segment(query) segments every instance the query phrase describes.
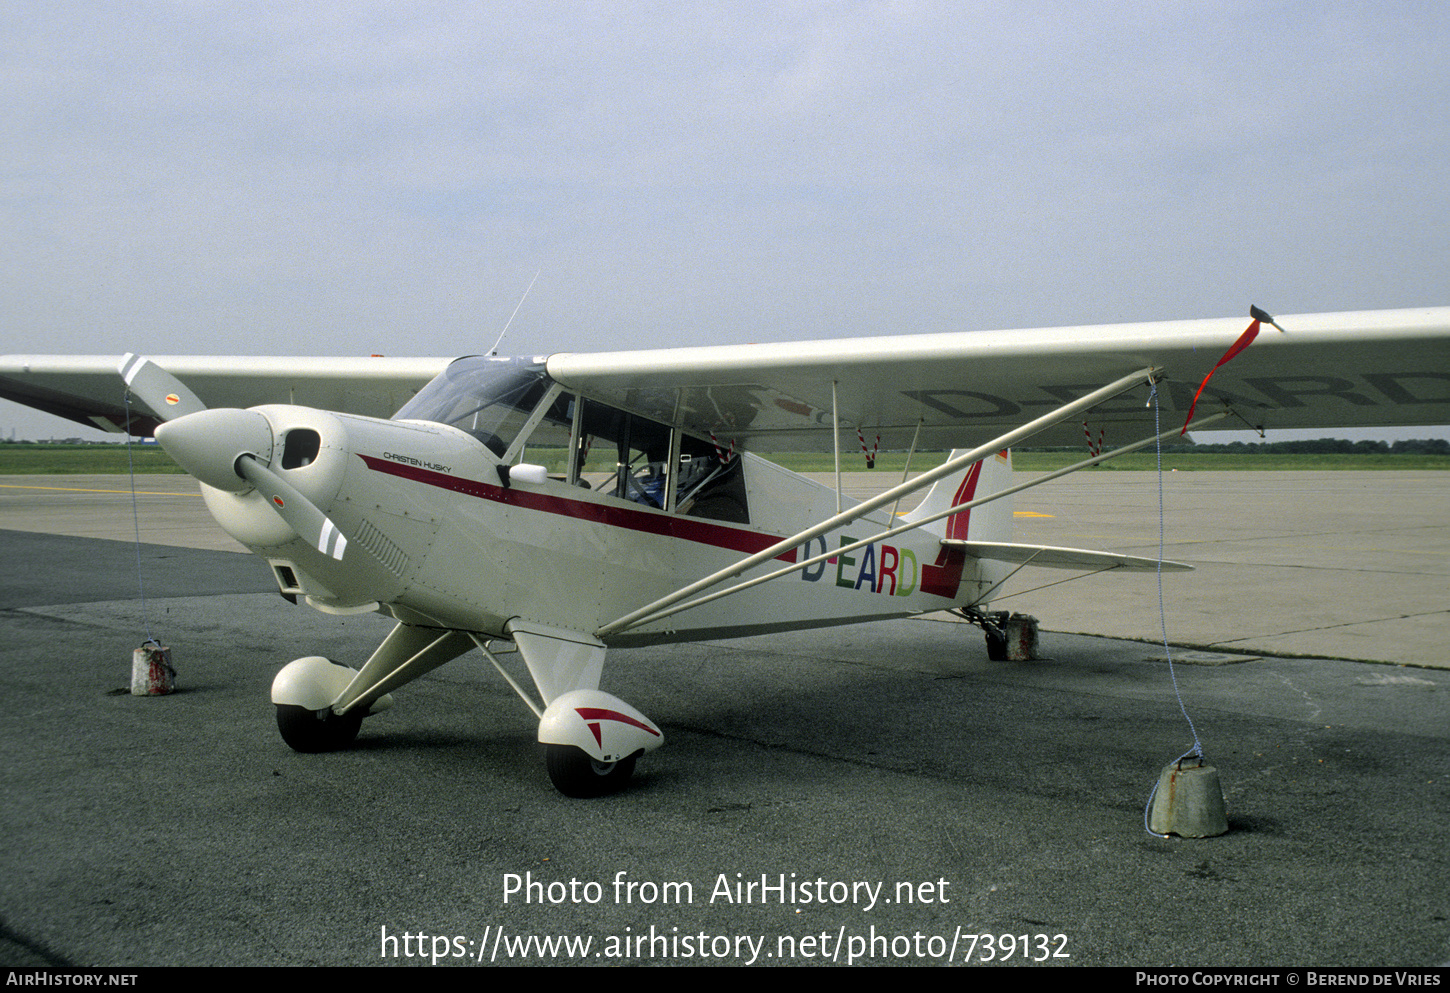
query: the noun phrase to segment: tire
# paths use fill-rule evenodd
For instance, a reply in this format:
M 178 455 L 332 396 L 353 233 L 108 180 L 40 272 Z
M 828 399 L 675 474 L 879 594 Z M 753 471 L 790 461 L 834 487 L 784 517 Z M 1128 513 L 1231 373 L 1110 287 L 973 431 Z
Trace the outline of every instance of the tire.
M 333 715 L 329 711 L 315 712 L 301 706 L 289 705 L 277 705 L 277 724 L 284 742 L 294 750 L 304 753 L 318 753 L 340 750 L 349 746 L 357 736 L 362 720 L 362 714 L 351 714 L 341 717 Z
M 546 765 L 551 781 L 557 790 L 567 796 L 575 798 L 593 798 L 616 792 L 626 786 L 634 771 L 636 755 L 611 763 L 600 763 L 575 746 L 551 744 L 546 746 Z

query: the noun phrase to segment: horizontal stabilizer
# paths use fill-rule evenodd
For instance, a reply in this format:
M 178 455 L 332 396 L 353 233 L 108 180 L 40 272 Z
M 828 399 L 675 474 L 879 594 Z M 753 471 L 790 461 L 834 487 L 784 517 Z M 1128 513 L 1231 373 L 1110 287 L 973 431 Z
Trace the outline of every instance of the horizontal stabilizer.
M 1092 550 L 1040 545 L 944 539 L 942 545 L 962 549 L 969 557 L 1051 568 L 1095 570 L 1120 569 L 1131 571 L 1158 571 L 1159 559 Z M 1161 564 L 1163 572 L 1193 571 L 1193 565 L 1164 560 Z

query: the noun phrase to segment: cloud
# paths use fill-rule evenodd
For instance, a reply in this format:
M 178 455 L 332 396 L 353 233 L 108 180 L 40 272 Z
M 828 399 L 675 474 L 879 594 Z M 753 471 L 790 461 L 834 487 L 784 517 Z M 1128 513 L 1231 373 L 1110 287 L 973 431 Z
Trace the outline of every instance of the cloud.
M 795 338 L 1217 315 L 1242 311 L 1251 299 L 1285 312 L 1442 303 L 1450 263 L 1443 179 L 1450 95 L 1435 47 L 1450 17 L 1440 5 L 1113 4 L 813 3 L 360 3 L 328 6 L 262 3 L 132 5 L 61 0 L 12 15 L 1 78 L 9 120 L 0 141 L 1 288 L 8 339 L 66 352 L 176 351 L 460 353 L 491 343 L 535 271 L 544 272 L 509 336 L 529 350 Z

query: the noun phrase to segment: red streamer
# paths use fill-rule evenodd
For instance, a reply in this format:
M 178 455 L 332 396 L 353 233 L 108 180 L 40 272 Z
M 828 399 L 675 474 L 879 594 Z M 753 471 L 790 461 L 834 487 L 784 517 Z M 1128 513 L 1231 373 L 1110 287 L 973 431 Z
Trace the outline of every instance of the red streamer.
M 1252 343 L 1260 330 L 1260 320 L 1254 319 L 1246 330 L 1207 374 L 1201 384 L 1191 405 L 1180 436 L 1185 434 L 1192 419 L 1198 400 L 1209 381 L 1219 368 L 1224 365 Z

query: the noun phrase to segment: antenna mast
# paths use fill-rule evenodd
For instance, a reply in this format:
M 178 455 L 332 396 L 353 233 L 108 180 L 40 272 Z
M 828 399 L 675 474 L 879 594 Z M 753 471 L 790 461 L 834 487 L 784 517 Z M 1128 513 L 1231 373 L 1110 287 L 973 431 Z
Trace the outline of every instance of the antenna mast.
M 497 350 L 514 318 L 523 304 L 542 270 L 540 268 L 536 273 L 499 336 L 489 354 L 493 356 L 497 354 Z

